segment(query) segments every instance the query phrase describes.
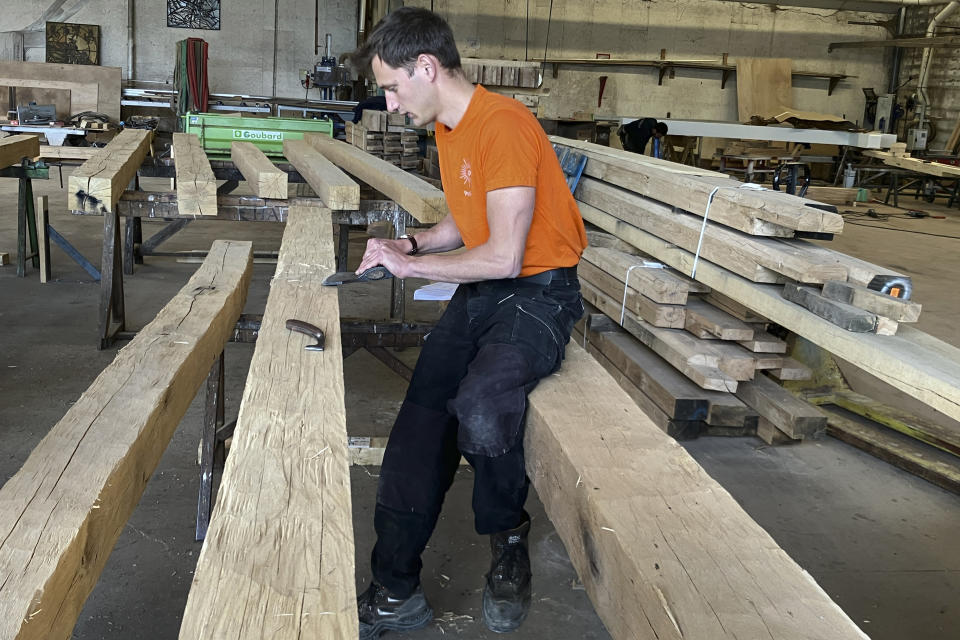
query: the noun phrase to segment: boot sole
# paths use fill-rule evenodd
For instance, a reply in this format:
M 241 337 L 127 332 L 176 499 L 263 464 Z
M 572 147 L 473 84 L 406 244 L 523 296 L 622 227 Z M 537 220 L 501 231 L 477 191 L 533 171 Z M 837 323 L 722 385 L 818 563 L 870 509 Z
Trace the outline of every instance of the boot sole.
M 389 631 L 405 632 L 419 629 L 428 625 L 433 619 L 433 609 L 428 607 L 421 615 L 415 618 L 406 620 L 388 620 L 379 622 L 371 626 L 368 632 L 360 635 L 360 640 L 374 640 L 380 637 L 384 632 Z
M 482 621 L 489 630 L 495 633 L 509 633 L 517 630 L 523 623 L 529 613 L 531 598 L 524 598 L 520 606 L 521 610 L 519 616 L 515 618 L 504 620 L 491 620 L 487 610 L 489 606 L 493 605 L 495 601 L 488 595 L 483 594 L 486 596 L 483 600 L 482 613 Z

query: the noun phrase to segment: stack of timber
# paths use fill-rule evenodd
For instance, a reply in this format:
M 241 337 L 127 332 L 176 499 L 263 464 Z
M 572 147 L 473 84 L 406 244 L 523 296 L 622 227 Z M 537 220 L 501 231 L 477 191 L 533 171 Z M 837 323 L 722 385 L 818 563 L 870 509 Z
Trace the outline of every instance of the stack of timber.
M 767 319 L 746 310 L 740 305 L 667 267 L 648 256 L 632 255 L 609 247 L 589 246 L 584 252 L 578 270 L 584 299 L 651 349 L 702 388 L 735 392 L 739 382 L 754 380 L 757 371 L 789 368 L 786 342 L 768 333 Z M 609 245 L 611 236 L 591 231 L 590 242 Z
M 20 470 L 0 490 L 0 638 L 69 639 L 82 608 L 172 436 L 235 327 L 246 300 L 251 273 L 252 246 L 249 242 L 215 241 L 205 262 L 175 297 L 119 353 L 33 451 Z
M 419 137 L 415 132 L 405 130 L 405 115 L 373 110 L 363 110 L 361 123 L 345 123 L 345 138 L 348 143 L 405 170 L 416 170 L 419 166 Z
M 703 389 L 642 342 L 588 305 L 586 315 L 576 325 L 573 338 L 576 343 L 582 345 L 609 373 L 654 423 L 669 435 L 677 439 L 689 439 L 705 435 L 750 435 L 756 431 L 758 415 L 730 392 Z
M 442 180 L 439 164 L 439 157 L 438 150 L 435 144 L 427 144 L 425 151 L 425 156 L 421 161 L 421 173 L 425 176 L 438 181 Z
M 842 230 L 842 220 L 824 205 L 783 193 L 743 189 L 736 181 L 691 168 L 574 140 L 553 138 L 554 143 L 585 153 L 589 158 L 576 196 L 584 219 L 659 261 L 711 288 L 711 296 L 720 295 L 832 354 L 953 419 L 960 419 L 960 350 L 903 323 L 894 336 L 850 332 L 783 298 L 784 283 L 819 286 L 832 281 L 866 287 L 875 279 L 904 277 L 896 272 L 794 237 L 799 233 L 833 234 Z M 915 316 L 920 307 L 912 306 L 901 311 L 901 324 Z M 694 220 L 697 235 L 691 244 L 688 219 Z M 790 372 L 795 364 L 785 360 L 779 371 Z M 615 314 L 619 319 L 621 302 L 616 300 Z
M 753 189 L 728 178 L 724 179 L 686 166 L 627 155 L 598 145 L 556 138 L 556 142 L 586 154 L 588 161 L 576 193 L 584 219 L 634 244 L 643 243 L 646 236 L 653 236 L 695 256 L 697 261 L 708 262 L 755 283 L 818 285 L 831 281 L 847 282 L 865 287 L 879 277 L 903 277 L 898 273 L 845 255 L 795 237 L 798 233 L 830 237 L 842 229 L 842 220 L 832 207 L 779 192 Z M 865 322 L 844 324 L 841 318 L 838 323 L 853 330 L 889 334 L 896 329 L 878 319 L 864 330 Z M 690 194 L 703 194 L 701 201 Z
M 465 58 L 461 60 L 464 75 L 473 83 L 488 86 L 535 88 L 541 84 L 540 63 L 522 61 L 469 58 Z
M 575 336 L 631 396 L 652 421 L 674 438 L 687 439 L 705 435 L 760 435 L 765 441 L 778 443 L 819 436 L 826 427 L 826 419 L 814 406 L 796 398 L 764 374 L 783 380 L 808 379 L 813 372 L 786 356 L 787 342 L 769 333 L 766 318 L 645 256 L 614 250 L 615 237 L 592 231 L 588 236 L 592 244 L 584 251 L 578 270 L 588 315 L 577 325 Z

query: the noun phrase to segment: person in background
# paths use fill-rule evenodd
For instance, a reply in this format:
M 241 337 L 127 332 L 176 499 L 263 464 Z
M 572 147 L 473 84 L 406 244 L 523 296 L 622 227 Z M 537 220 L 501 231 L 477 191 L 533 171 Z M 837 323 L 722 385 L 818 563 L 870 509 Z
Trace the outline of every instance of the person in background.
M 658 146 L 668 131 L 667 125 L 652 118 L 641 118 L 620 127 L 618 131 L 622 146 L 625 150 L 644 155 L 649 142 L 653 139 L 649 155 L 659 157 Z
M 359 123 L 362 119 L 363 110 L 387 111 L 386 99 L 383 95 L 374 95 L 358 102 L 357 106 L 353 110 L 353 123 Z

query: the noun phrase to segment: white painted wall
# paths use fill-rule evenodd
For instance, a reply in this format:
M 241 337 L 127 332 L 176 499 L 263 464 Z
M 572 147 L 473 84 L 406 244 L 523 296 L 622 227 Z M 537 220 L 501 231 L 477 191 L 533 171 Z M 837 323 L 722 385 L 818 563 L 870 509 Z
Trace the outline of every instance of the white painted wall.
M 46 0 L 16 3 L 7 0 L 0 15 L 0 32 L 25 31 L 26 60 L 44 61 L 44 21 L 49 20 L 101 24 L 101 64 L 122 67 L 124 78 L 149 81 L 172 82 L 175 56 L 175 42 L 191 37 L 202 38 L 209 43 L 208 73 L 211 92 L 271 95 L 274 81 L 273 60 L 275 6 L 279 5 L 277 40 L 277 94 L 286 97 L 304 97 L 299 82 L 299 70 L 311 68 L 319 58 L 314 52 L 314 7 L 319 4 L 319 23 L 321 55 L 325 33 L 333 33 L 333 53 L 338 57 L 356 47 L 358 0 L 259 0 L 223 0 L 221 4 L 221 30 L 194 30 L 166 27 L 166 0 Z M 134 22 L 135 62 L 132 75 L 127 67 L 127 18 L 129 2 L 134 2 Z
M 615 58 L 657 59 L 664 48 L 668 59 L 719 61 L 724 52 L 733 63 L 738 56 L 793 57 L 795 70 L 841 73 L 859 76 L 841 83 L 829 98 L 826 79 L 794 79 L 794 108 L 831 113 L 859 121 L 864 103 L 861 87 L 886 87 L 889 55 L 882 50 L 840 49 L 828 55 L 827 44 L 832 41 L 885 38 L 882 27 L 849 25 L 848 21 L 877 21 L 886 15 L 803 8 L 775 8 L 765 5 L 697 0 L 593 0 L 589 1 L 555 0 L 546 50 L 548 58 L 594 58 L 599 51 Z M 662 87 L 657 85 L 658 73 L 652 68 L 610 68 L 562 66 L 556 80 L 547 71 L 543 86 L 550 96 L 542 99 L 542 117 L 566 117 L 579 110 L 607 116 L 645 116 L 737 120 L 735 78 L 721 91 L 719 72 L 677 69 L 675 78 L 665 78 Z M 478 3 L 474 0 L 433 0 L 434 9 L 451 23 L 463 56 L 492 58 L 527 59 L 544 57 L 550 0 L 500 0 Z M 602 102 L 598 108 L 599 75 L 608 75 Z M 408 0 L 407 5 L 430 7 L 430 0 Z
M 166 27 L 165 1 L 159 0 L 136 0 L 136 62 L 135 77 L 139 80 L 172 81 L 175 42 L 190 37 L 202 38 L 208 42 L 210 50 L 208 64 L 211 91 L 217 93 L 237 93 L 268 96 L 273 93 L 273 63 L 275 0 L 224 0 L 221 4 L 221 31 L 193 30 Z M 277 43 L 277 96 L 303 98 L 304 94 L 299 82 L 299 69 L 310 69 L 320 56 L 314 54 L 314 17 L 316 0 L 279 0 Z M 338 57 L 356 47 L 358 0 L 319 0 L 320 55 L 322 55 L 325 33 L 333 33 L 333 53 Z M 316 89 L 310 97 L 317 98 Z

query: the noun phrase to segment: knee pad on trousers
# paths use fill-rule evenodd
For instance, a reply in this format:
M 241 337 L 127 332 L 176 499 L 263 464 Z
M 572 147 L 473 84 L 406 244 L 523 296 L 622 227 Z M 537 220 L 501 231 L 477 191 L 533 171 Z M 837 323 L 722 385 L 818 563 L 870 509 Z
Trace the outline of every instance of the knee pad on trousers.
M 461 383 L 457 395 L 448 405 L 449 410 L 459 420 L 458 444 L 463 453 L 490 456 L 499 456 L 510 450 L 518 440 L 526 408 L 527 383 L 529 378 L 529 365 L 521 350 L 514 344 L 490 344 L 482 347 L 471 364 L 467 375 Z

